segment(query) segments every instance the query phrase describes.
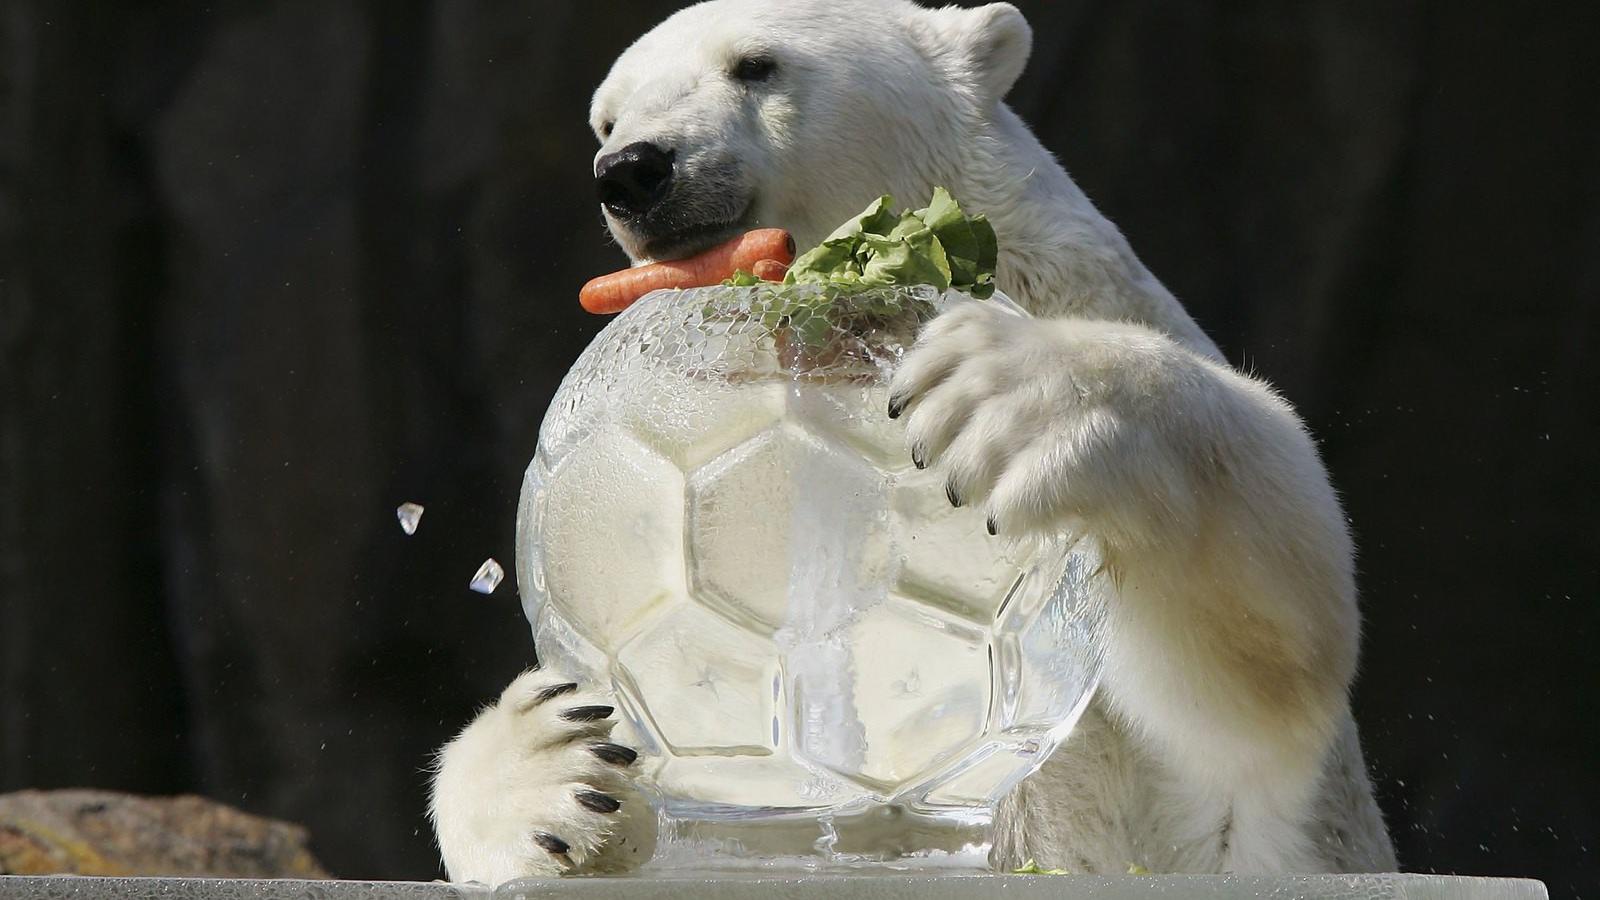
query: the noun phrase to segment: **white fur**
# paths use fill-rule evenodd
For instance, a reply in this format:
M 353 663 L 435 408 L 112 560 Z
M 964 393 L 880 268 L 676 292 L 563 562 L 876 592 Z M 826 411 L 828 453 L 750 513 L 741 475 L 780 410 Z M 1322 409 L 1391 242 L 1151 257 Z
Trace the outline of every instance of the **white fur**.
M 1093 536 L 1103 550 L 1110 622 L 1104 687 L 1073 737 L 1000 811 L 993 862 L 1008 867 L 1026 858 L 1085 872 L 1123 871 L 1129 863 L 1181 873 L 1390 870 L 1396 864 L 1365 774 L 1346 699 L 1357 656 L 1358 628 L 1351 539 L 1315 447 L 1289 405 L 1264 383 L 1236 371 L 1001 99 L 1023 68 L 1031 37 L 1022 16 L 1008 4 L 927 10 L 903 0 L 712 0 L 676 14 L 626 51 L 595 95 L 592 124 L 604 139 L 602 154 L 641 139 L 676 148 L 687 218 L 787 227 L 805 247 L 885 190 L 913 203 L 942 183 L 969 208 L 988 214 L 1002 240 L 998 285 L 1039 318 L 1027 319 L 974 305 L 930 325 L 891 386 L 906 405 L 908 436 L 965 503 L 983 506 L 1003 534 L 1063 526 Z M 565 798 L 574 782 L 615 784 L 617 770 L 597 769 L 547 732 L 549 719 L 506 709 L 522 680 L 443 752 L 434 803 L 440 843 L 451 877 L 494 882 L 513 875 L 620 865 L 645 853 L 608 857 L 617 825 L 575 812 Z M 752 50 L 776 56 L 779 72 L 770 84 L 743 85 L 727 75 L 734 60 Z M 530 831 L 556 832 L 582 850 L 559 862 L 527 843 Z M 634 259 L 644 258 L 644 239 L 614 220 L 612 230 Z
M 615 720 L 571 722 L 560 717 L 563 711 L 610 703 L 605 697 L 588 691 L 573 691 L 541 701 L 541 692 L 569 682 L 555 674 L 534 670 L 521 674 L 453 740 L 440 749 L 430 814 L 451 878 L 494 885 L 516 877 L 560 874 L 577 870 L 596 872 L 631 869 L 649 858 L 655 848 L 655 814 L 630 785 L 626 767 L 606 762 L 592 751 L 609 736 Z M 578 791 L 596 790 L 621 802 L 620 808 L 612 815 L 600 814 L 578 803 Z M 552 854 L 534 840 L 540 833 L 558 837 L 571 847 L 565 855 Z

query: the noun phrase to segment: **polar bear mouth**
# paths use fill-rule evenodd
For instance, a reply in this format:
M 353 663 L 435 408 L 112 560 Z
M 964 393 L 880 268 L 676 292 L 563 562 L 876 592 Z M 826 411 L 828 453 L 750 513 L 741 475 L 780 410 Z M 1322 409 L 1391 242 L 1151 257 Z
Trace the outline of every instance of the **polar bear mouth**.
M 716 222 L 701 223 L 650 236 L 642 244 L 644 255 L 651 261 L 671 260 L 689 257 L 718 244 L 749 228 L 748 205 L 745 211 L 733 219 Z

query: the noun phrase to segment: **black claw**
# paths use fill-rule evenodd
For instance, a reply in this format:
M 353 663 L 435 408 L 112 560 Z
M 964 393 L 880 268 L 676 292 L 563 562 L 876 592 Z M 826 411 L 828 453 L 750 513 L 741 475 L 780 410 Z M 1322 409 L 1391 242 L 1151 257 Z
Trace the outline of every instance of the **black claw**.
M 562 719 L 572 722 L 590 722 L 604 719 L 610 716 L 614 711 L 614 707 L 605 705 L 576 707 L 566 710 L 560 715 Z
M 590 790 L 582 790 L 575 793 L 576 798 L 581 805 L 594 812 L 605 814 L 616 812 L 620 807 L 620 802 L 614 798 L 606 794 Z
M 638 755 L 636 751 L 624 746 L 612 743 L 597 743 L 590 748 L 595 755 L 602 760 L 613 765 L 624 767 L 628 766 L 635 762 Z
M 962 499 L 957 492 L 953 484 L 948 481 L 945 486 L 946 497 L 952 506 L 958 508 L 962 506 Z
M 997 524 L 995 519 L 992 515 L 987 518 L 986 524 L 988 533 L 992 536 L 997 535 Z
M 535 696 L 533 701 L 535 705 L 543 703 L 577 689 L 577 683 L 569 682 L 548 687 L 538 692 Z
M 533 841 L 540 847 L 550 853 L 558 855 L 566 855 L 570 849 L 569 844 L 556 836 L 542 832 L 534 832 L 532 836 Z
M 914 465 L 917 469 L 926 469 L 925 447 L 919 442 L 911 447 L 911 458 Z
M 905 399 L 898 397 L 894 397 L 889 400 L 887 414 L 890 419 L 897 419 L 902 413 L 905 407 L 906 403 Z

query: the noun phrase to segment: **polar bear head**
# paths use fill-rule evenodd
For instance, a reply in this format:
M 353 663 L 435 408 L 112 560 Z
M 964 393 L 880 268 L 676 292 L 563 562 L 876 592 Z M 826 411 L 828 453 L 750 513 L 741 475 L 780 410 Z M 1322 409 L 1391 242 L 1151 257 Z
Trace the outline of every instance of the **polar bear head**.
M 593 164 L 606 220 L 624 250 L 636 261 L 684 257 L 752 226 L 788 227 L 802 247 L 815 241 L 885 191 L 908 203 L 928 196 L 936 183 L 957 191 L 981 124 L 989 119 L 1026 64 L 1032 33 L 1018 9 L 1004 2 L 973 8 L 926 9 L 906 0 L 708 0 L 673 15 L 623 52 L 593 98 L 590 123 L 602 144 Z

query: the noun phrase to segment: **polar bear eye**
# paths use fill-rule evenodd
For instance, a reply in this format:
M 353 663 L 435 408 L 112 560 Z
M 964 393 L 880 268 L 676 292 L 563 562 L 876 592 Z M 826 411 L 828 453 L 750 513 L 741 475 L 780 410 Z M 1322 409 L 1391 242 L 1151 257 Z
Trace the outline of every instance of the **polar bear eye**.
M 604 121 L 599 128 L 602 138 L 609 138 L 613 131 L 615 122 L 610 121 Z
M 733 74 L 736 79 L 746 82 L 762 82 L 768 80 L 775 72 L 777 65 L 775 60 L 768 56 L 760 55 L 753 55 L 740 58 L 734 67 Z

